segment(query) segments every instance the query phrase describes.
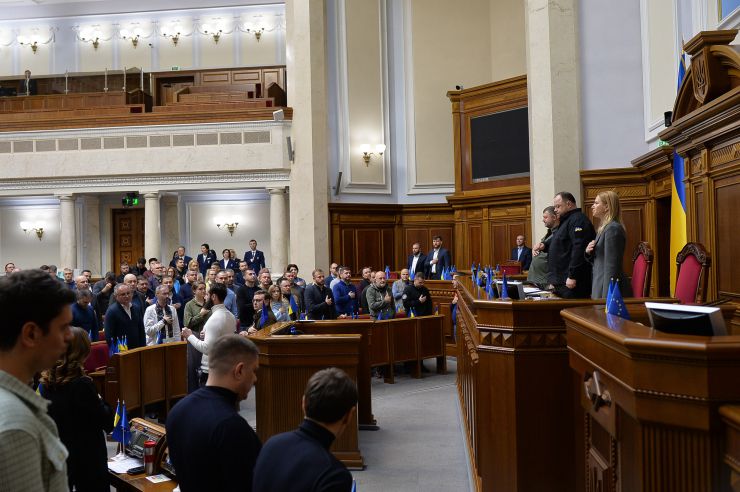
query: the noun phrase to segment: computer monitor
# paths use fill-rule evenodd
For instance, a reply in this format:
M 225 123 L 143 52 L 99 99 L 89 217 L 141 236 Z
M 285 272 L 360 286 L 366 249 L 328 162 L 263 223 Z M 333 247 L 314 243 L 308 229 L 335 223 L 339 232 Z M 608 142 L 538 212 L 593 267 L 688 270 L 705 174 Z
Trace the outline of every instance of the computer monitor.
M 715 307 L 695 306 L 645 302 L 651 326 L 655 329 L 664 333 L 705 336 L 719 336 L 727 334 L 725 323 L 720 309 Z
M 503 292 L 503 280 L 496 280 L 496 285 L 500 298 L 509 298 L 513 300 L 524 300 L 525 296 L 523 284 L 521 281 L 507 280 L 507 291 L 506 296 Z

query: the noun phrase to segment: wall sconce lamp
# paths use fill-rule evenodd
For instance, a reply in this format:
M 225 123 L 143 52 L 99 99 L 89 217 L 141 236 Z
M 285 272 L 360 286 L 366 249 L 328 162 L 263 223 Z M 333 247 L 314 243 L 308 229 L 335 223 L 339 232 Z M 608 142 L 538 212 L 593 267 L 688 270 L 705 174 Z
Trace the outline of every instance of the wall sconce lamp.
M 216 227 L 220 230 L 225 230 L 229 232 L 232 237 L 238 226 L 238 222 L 237 219 L 232 219 L 232 221 L 227 223 L 225 219 L 216 219 Z
M 386 149 L 386 144 L 379 144 L 375 145 L 375 152 L 370 152 L 371 148 L 370 144 L 363 144 L 359 147 L 363 155 L 362 157 L 367 167 L 368 166 L 372 156 L 376 154 L 382 156 Z
M 38 49 L 38 41 L 36 40 L 32 40 L 28 38 L 20 36 L 19 36 L 17 40 L 20 45 L 28 45 L 31 47 L 33 54 L 36 54 Z
M 262 34 L 265 30 L 264 26 L 263 28 L 255 29 L 251 29 L 247 28 L 245 32 L 254 34 L 257 41 L 258 42 L 259 42 Z
M 23 231 L 28 235 L 33 231 L 41 242 L 44 232 L 44 224 L 39 222 L 35 223 L 24 221 L 20 222 L 20 226 Z
M 221 29 L 216 30 L 209 25 L 205 23 L 202 27 L 202 32 L 204 35 L 208 35 L 212 36 L 213 39 L 216 44 L 218 43 L 222 34 L 223 34 L 223 30 Z
M 179 40 L 180 34 L 180 32 L 177 32 L 173 34 L 163 33 L 163 36 L 166 37 L 170 38 L 172 41 L 174 46 L 177 46 Z
M 138 35 L 132 36 L 130 36 L 131 42 L 134 48 L 135 48 L 138 46 L 140 35 L 136 34 Z M 125 35 L 124 38 L 125 39 L 126 39 Z
M 96 37 L 93 39 L 87 39 L 83 37 L 84 38 L 80 38 L 83 42 L 87 42 L 91 43 L 95 51 L 96 50 L 97 50 L 99 46 L 99 42 L 100 42 L 98 37 Z

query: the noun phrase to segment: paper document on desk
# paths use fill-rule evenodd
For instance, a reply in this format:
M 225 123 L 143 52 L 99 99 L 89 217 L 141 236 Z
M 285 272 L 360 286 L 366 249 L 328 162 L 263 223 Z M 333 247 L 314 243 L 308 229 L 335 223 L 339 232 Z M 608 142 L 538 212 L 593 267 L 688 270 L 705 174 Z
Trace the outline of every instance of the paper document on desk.
M 129 469 L 141 466 L 143 466 L 143 460 L 138 458 L 130 457 L 121 460 L 108 462 L 108 468 L 115 473 L 126 473 Z

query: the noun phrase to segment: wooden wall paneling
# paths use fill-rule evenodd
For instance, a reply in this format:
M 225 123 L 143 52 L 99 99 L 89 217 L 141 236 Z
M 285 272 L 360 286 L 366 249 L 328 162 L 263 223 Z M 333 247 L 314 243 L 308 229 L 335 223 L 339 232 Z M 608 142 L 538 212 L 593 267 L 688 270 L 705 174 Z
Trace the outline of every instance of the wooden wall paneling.
M 510 251 L 506 252 L 510 245 L 509 236 L 509 228 L 508 224 L 493 224 L 491 237 L 492 243 L 490 263 L 494 265 L 502 262 L 508 258 Z
M 342 240 L 341 245 L 341 256 L 339 262 L 345 265 L 349 265 L 354 273 L 358 272 L 360 268 L 358 255 L 356 255 L 354 230 L 349 229 L 343 229 L 341 233 Z
M 135 264 L 138 258 L 144 256 L 144 209 L 135 209 L 112 209 L 113 238 L 113 258 L 112 263 L 117 274 L 120 274 L 120 263 L 125 260 L 130 264 Z
M 468 244 L 466 249 L 469 254 L 469 261 L 467 261 L 461 266 L 467 269 L 475 261 L 479 261 L 483 256 L 482 235 L 483 223 L 467 223 L 467 230 L 465 236 L 467 238 Z
M 374 269 L 383 268 L 382 241 L 382 229 L 359 229 L 355 231 L 356 243 L 356 249 L 358 257 L 368 265 L 372 266 Z
M 381 230 L 381 241 L 379 249 L 380 255 L 380 260 L 376 268 L 385 268 L 385 266 L 390 266 L 391 271 L 395 271 L 397 262 L 395 261 L 394 254 L 394 242 L 395 233 L 394 229 L 385 228 Z
M 411 246 L 417 241 L 420 245 L 421 251 L 426 254 L 431 246 L 431 244 L 427 229 L 408 227 L 410 228 L 404 228 L 404 236 L 403 245 L 406 256 L 411 253 Z M 407 259 L 405 256 L 404 261 Z
M 284 75 L 285 71 L 285 67 L 277 67 L 273 68 L 266 68 L 262 70 L 262 86 L 265 91 L 269 87 L 271 83 L 275 83 L 281 87 L 282 89 L 286 90 L 285 83 L 285 77 Z
M 250 82 L 254 83 L 261 82 L 261 75 L 260 70 L 248 69 L 242 70 L 234 70 L 232 77 L 232 83 L 241 83 Z
M 228 84 L 232 83 L 231 78 L 231 71 L 218 71 L 216 72 L 205 72 L 201 74 L 200 85 L 218 84 L 219 85 Z
M 740 301 L 740 258 L 737 253 L 738 247 L 737 242 L 738 238 L 737 229 L 737 213 L 740 209 L 740 174 L 719 179 L 715 181 L 715 193 L 716 209 L 714 229 L 716 230 L 716 238 L 714 251 L 711 251 L 713 264 L 722 265 L 722 269 L 717 269 L 717 288 L 719 297 L 733 297 Z
M 622 222 L 624 226 L 626 235 L 625 249 L 623 257 L 622 268 L 626 275 L 631 276 L 632 268 L 632 256 L 635 249 L 640 242 L 646 237 L 644 223 L 643 214 L 644 204 L 639 204 L 633 205 L 629 204 L 622 207 Z

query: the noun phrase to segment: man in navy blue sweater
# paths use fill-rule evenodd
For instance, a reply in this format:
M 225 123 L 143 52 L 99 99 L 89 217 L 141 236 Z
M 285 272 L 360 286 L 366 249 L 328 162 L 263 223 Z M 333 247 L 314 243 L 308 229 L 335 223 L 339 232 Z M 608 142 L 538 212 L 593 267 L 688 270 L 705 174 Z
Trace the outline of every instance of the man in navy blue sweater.
M 340 280 L 336 283 L 332 289 L 337 315 L 340 316 L 344 315 L 350 317 L 358 311 L 356 299 L 357 295 L 356 288 L 351 281 L 351 269 L 346 267 L 339 267 L 339 276 Z
M 329 450 L 332 443 L 348 425 L 356 425 L 355 415 L 358 396 L 356 385 L 344 372 L 337 368 L 329 368 L 317 372 L 308 381 L 302 402 L 305 419 L 297 430 L 273 436 L 265 445 L 255 465 L 253 487 L 253 492 L 349 492 L 352 487 L 352 476 L 346 468 Z
M 239 402 L 245 399 L 256 381 L 256 371 L 258 367 L 258 350 L 252 341 L 238 335 L 226 335 L 217 339 L 208 352 L 208 379 L 205 386 L 187 396 L 174 406 L 167 419 L 166 428 L 170 456 L 182 492 L 201 491 L 251 491 L 254 465 L 261 448 L 261 442 L 252 428 L 238 412 Z

